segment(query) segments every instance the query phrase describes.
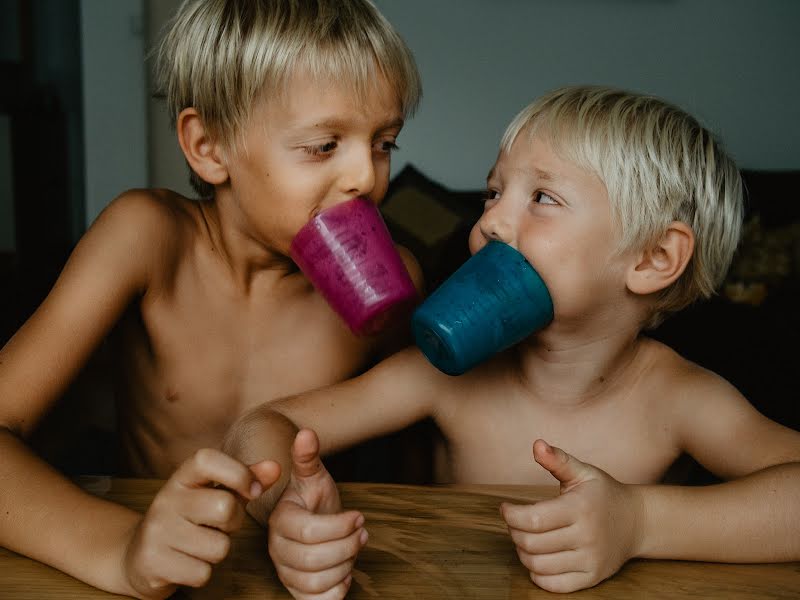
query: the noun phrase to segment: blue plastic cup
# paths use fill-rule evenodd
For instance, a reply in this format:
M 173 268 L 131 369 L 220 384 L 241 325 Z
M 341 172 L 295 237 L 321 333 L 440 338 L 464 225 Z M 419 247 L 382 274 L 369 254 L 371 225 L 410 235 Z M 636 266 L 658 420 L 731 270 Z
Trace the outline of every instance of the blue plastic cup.
M 541 277 L 518 251 L 505 243 L 492 241 L 468 260 L 445 281 L 417 308 L 412 317 L 412 328 L 417 345 L 431 363 L 442 372 L 451 375 L 460 375 L 492 356 L 514 345 L 550 323 L 553 318 L 553 307 L 550 295 Z

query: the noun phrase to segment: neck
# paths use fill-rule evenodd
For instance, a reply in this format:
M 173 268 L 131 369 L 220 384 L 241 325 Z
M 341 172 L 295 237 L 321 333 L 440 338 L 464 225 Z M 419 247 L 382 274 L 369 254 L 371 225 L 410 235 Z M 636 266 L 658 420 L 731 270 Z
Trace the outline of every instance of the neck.
M 640 354 L 642 343 L 637 326 L 610 334 L 598 334 L 578 340 L 573 335 L 561 335 L 556 331 L 545 331 L 522 342 L 518 347 L 520 366 L 523 382 L 528 391 L 536 397 L 548 403 L 561 406 L 579 406 L 602 401 L 614 390 L 630 388 L 641 370 L 637 359 Z
M 212 251 L 230 272 L 236 287 L 248 294 L 255 285 L 271 285 L 298 270 L 289 257 L 259 240 L 254 236 L 236 211 L 226 210 L 226 202 L 218 200 L 213 201 L 201 201 L 199 208 L 204 228 Z

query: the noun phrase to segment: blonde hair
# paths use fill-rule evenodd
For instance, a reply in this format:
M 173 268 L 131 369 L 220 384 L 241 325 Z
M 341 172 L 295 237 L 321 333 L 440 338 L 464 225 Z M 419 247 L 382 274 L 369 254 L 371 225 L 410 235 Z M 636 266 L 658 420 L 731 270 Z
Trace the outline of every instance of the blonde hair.
M 710 298 L 725 277 L 739 241 L 743 215 L 743 197 L 741 176 L 735 164 L 709 130 L 684 111 L 658 98 L 604 87 L 576 86 L 552 91 L 523 109 L 508 126 L 501 142 L 501 150 L 508 151 L 522 131 L 528 136 L 543 135 L 561 156 L 596 174 L 606 186 L 620 240 L 619 252 L 645 250 L 659 241 L 672 221 L 680 221 L 691 227 L 695 237 L 694 253 L 685 271 L 675 283 L 661 292 L 652 315 L 643 325 L 646 329 L 656 327 L 668 313 L 679 310 L 700 298 Z
M 263 97 L 270 98 L 283 93 L 287 81 L 296 70 L 304 69 L 314 78 L 347 82 L 353 85 L 354 93 L 364 96 L 377 77 L 382 75 L 397 93 L 405 117 L 414 113 L 421 97 L 421 83 L 413 56 L 403 40 L 369 0 L 183 0 L 155 51 L 158 94 L 165 97 L 173 127 L 181 110 L 191 106 L 197 110 L 211 136 L 231 148 L 236 144 L 256 102 Z M 213 187 L 190 171 L 191 183 L 202 197 L 213 196 Z

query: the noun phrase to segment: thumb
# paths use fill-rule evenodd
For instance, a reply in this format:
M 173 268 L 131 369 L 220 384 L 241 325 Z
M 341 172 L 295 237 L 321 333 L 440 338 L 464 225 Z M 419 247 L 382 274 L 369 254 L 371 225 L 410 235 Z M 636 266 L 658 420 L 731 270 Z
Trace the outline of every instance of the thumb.
M 325 470 L 319 455 L 319 441 L 315 431 L 308 429 L 301 429 L 296 436 L 292 448 L 292 472 L 293 476 L 302 478 L 311 477 L 320 473 Z
M 298 432 L 292 447 L 292 469 L 291 484 L 283 498 L 295 502 L 307 510 L 316 513 L 332 514 L 341 511 L 341 504 L 335 483 L 320 459 L 319 451 L 320 447 L 318 438 L 315 432 L 309 429 L 303 429 Z
M 580 483 L 591 475 L 592 467 L 580 461 L 561 449 L 550 445 L 542 439 L 537 439 L 533 445 L 533 454 L 536 462 L 551 473 L 562 485 L 562 491 Z
M 269 488 L 280 478 L 281 471 L 281 467 L 279 463 L 273 460 L 264 460 L 248 466 L 255 479 L 260 485 L 263 491 Z

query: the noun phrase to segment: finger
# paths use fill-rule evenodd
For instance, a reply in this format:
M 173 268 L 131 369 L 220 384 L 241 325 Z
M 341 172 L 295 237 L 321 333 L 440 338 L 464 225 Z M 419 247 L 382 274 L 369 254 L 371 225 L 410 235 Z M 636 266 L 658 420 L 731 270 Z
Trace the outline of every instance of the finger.
M 570 572 L 556 575 L 538 575 L 532 572 L 530 576 L 532 581 L 538 586 L 547 591 L 558 593 L 566 593 L 588 588 L 595 584 L 588 573 L 578 572 Z
M 344 538 L 351 534 L 364 523 L 363 515 L 356 511 L 328 514 L 314 514 L 292 502 L 280 502 L 269 518 L 270 535 L 276 535 L 305 544 L 314 544 Z
M 319 455 L 319 441 L 315 431 L 308 429 L 301 429 L 297 434 L 292 447 L 293 473 L 296 477 L 310 477 L 322 471 L 324 467 Z
M 197 525 L 203 525 L 215 528 L 228 533 L 234 532 L 240 528 L 243 522 L 245 513 L 244 507 L 234 494 L 224 489 L 203 488 L 203 489 L 192 490 L 192 494 L 187 494 L 181 505 L 177 509 L 182 516 L 188 521 Z
M 300 571 L 287 566 L 275 566 L 279 577 L 286 587 L 290 587 L 307 594 L 321 594 L 340 584 L 352 571 L 354 560 L 348 560 L 331 568 L 315 572 Z
M 355 558 L 368 539 L 368 533 L 364 528 L 358 528 L 350 535 L 344 538 L 316 544 L 304 544 L 281 537 L 270 538 L 269 553 L 275 564 L 285 565 L 300 571 L 313 572 L 325 570 Z
M 300 600 L 304 600 L 313 598 L 313 600 L 341 600 L 345 597 L 351 586 L 352 582 L 352 575 L 348 575 L 344 580 L 332 588 L 320 594 L 307 594 L 288 586 L 287 589 L 294 598 Z
M 572 525 L 540 533 L 533 533 L 513 528 L 509 528 L 509 532 L 514 543 L 518 547 L 531 554 L 547 554 L 567 550 L 575 550 L 578 546 L 578 541 L 576 537 L 576 529 Z
M 532 573 L 539 575 L 556 575 L 564 573 L 577 572 L 583 572 L 580 552 L 573 550 L 540 555 L 531 554 L 524 551 L 517 547 L 517 553 L 522 564 Z
M 225 487 L 238 493 L 241 497 L 249 500 L 260 495 L 263 490 L 261 483 L 256 480 L 252 471 L 240 462 L 218 450 L 206 448 L 199 450 L 179 467 L 169 480 L 188 488 L 194 488 L 207 485 L 211 483 L 218 483 Z
M 212 569 L 210 565 L 206 562 L 178 551 L 172 550 L 164 559 L 162 567 L 168 571 L 167 580 L 175 584 L 193 587 L 201 587 L 207 584 L 211 577 Z
M 546 469 L 560 482 L 567 485 L 576 484 L 589 474 L 591 467 L 575 458 L 570 455 L 561 449 L 550 445 L 543 440 L 537 439 L 533 445 L 533 454 L 536 462 Z
M 271 460 L 266 460 L 253 464 L 248 467 L 256 479 L 261 485 L 264 490 L 270 488 L 280 478 L 281 472 L 281 467 L 278 462 Z
M 229 536 L 216 529 L 193 524 L 187 521 L 183 521 L 180 525 L 174 529 L 169 542 L 171 548 L 184 554 L 212 564 L 217 564 L 226 558 L 230 550 L 231 542 Z
M 534 505 L 519 505 L 503 502 L 500 508 L 502 517 L 510 528 L 516 529 L 533 533 L 541 533 L 566 527 L 574 523 L 575 519 L 574 514 L 568 503 L 561 501 L 561 497 L 539 502 Z

